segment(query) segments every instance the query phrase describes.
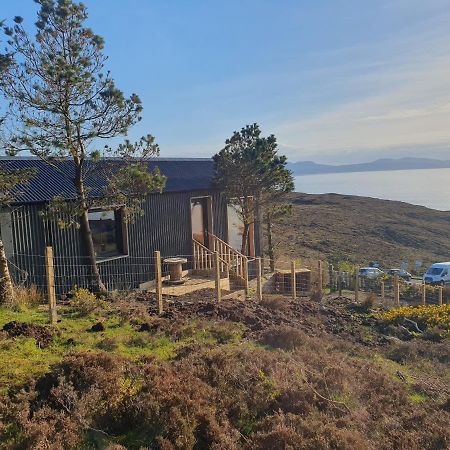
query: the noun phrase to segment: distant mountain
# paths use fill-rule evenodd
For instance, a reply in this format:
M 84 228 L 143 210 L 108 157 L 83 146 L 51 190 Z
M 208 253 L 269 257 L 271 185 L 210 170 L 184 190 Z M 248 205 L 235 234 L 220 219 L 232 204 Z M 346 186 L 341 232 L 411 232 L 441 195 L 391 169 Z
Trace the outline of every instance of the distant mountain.
M 287 164 L 294 175 L 307 175 L 333 173 L 358 172 L 377 171 L 404 170 L 432 169 L 443 168 L 450 168 L 450 160 L 440 160 L 424 158 L 406 158 L 397 159 L 379 159 L 375 161 L 367 163 L 340 165 L 334 165 L 318 164 L 311 161 L 306 161 Z

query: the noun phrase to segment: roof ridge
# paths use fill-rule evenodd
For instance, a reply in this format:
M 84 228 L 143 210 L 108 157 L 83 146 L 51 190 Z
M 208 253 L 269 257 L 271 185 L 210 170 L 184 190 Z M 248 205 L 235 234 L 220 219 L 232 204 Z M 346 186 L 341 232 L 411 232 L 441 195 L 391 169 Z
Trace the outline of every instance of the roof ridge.
M 148 161 L 211 161 L 213 158 L 203 157 L 151 157 L 146 159 Z M 13 161 L 19 161 L 23 160 L 34 161 L 39 161 L 46 162 L 35 156 L 10 156 L 0 155 L 0 160 Z M 118 161 L 123 159 L 119 157 L 102 157 L 99 161 L 106 160 L 112 161 L 116 160 Z M 60 161 L 72 161 L 69 157 L 65 158 L 55 158 L 55 160 Z M 92 161 L 92 158 L 87 158 L 86 161 Z

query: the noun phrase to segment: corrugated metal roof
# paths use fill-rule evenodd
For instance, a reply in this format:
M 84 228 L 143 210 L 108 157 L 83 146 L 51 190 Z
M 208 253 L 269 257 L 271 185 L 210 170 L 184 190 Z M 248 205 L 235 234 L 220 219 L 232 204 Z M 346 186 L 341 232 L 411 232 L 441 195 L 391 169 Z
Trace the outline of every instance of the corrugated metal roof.
M 17 187 L 20 192 L 15 203 L 34 203 L 47 201 L 61 194 L 66 199 L 75 198 L 75 191 L 72 180 L 74 176 L 74 165 L 70 160 L 55 161 L 55 168 L 38 159 L 17 157 L 10 158 L 0 157 L 0 169 L 6 172 L 23 169 L 35 169 L 36 174 L 27 185 Z M 156 158 L 148 161 L 149 171 L 158 167 L 163 175 L 167 176 L 167 182 L 164 192 L 179 192 L 195 190 L 213 189 L 214 164 L 212 159 L 170 159 Z M 105 177 L 102 168 L 106 163 L 119 164 L 118 160 L 102 160 L 96 163 L 91 161 L 87 163 L 93 165 L 93 170 L 89 170 L 90 175 L 86 180 L 86 186 L 90 188 L 93 196 L 100 193 L 105 185 Z

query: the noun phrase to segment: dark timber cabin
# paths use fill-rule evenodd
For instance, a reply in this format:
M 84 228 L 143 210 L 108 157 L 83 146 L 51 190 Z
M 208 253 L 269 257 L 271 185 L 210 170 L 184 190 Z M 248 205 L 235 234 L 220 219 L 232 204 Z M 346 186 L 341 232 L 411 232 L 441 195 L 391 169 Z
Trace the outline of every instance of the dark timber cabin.
M 153 252 L 159 250 L 164 257 L 185 255 L 188 259 L 188 268 L 205 269 L 211 266 L 213 251 L 217 251 L 233 266 L 241 245 L 241 228 L 234 209 L 228 205 L 223 194 L 213 186 L 214 165 L 212 159 L 163 159 L 158 158 L 149 162 L 149 171 L 157 166 L 168 179 L 163 193 L 153 193 L 148 196 L 143 205 L 144 214 L 130 223 L 124 222 L 122 207 L 116 205 L 90 211 L 90 219 L 100 272 L 107 289 L 114 290 L 134 289 L 154 278 Z M 9 209 L 0 212 L 0 231 L 13 278 L 18 283 L 37 286 L 44 289 L 46 284 L 45 265 L 45 246 L 53 246 L 56 286 L 57 294 L 66 293 L 74 287 L 89 287 L 91 278 L 77 228 L 61 229 L 55 220 L 46 219 L 42 215 L 47 203 L 57 195 L 69 200 L 74 197 L 74 188 L 69 179 L 73 164 L 69 161 L 58 161 L 58 167 L 67 173 L 67 177 L 39 159 L 16 158 L 0 158 L 0 169 L 7 172 L 19 169 L 33 169 L 35 174 L 30 183 L 19 187 L 20 193 Z M 260 227 L 257 221 L 250 233 L 248 256 L 260 255 L 261 250 Z M 93 193 L 103 187 L 101 179 L 94 176 L 87 182 Z

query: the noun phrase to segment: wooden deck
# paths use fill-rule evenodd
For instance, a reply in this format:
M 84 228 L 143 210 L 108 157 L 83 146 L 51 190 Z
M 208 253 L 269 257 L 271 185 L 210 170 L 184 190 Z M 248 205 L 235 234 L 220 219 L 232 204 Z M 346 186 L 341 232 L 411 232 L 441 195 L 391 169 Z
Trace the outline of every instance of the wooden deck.
M 184 284 L 171 286 L 166 284 L 163 281 L 162 290 L 162 294 L 166 296 L 172 296 L 176 297 L 181 296 L 205 289 L 215 289 L 215 280 L 209 277 L 193 275 L 188 275 L 187 280 Z M 151 282 L 144 283 L 139 286 L 139 289 L 154 293 L 156 292 L 156 288 L 155 281 L 149 281 Z M 228 291 L 230 290 L 230 282 L 229 278 L 221 278 L 221 289 Z

